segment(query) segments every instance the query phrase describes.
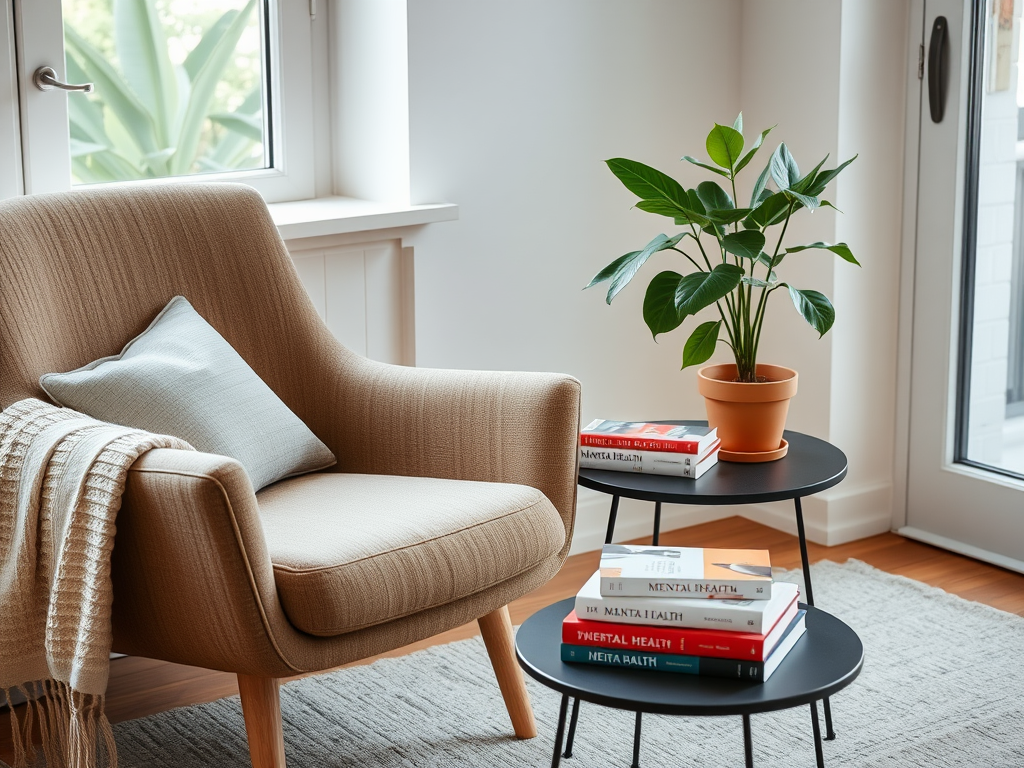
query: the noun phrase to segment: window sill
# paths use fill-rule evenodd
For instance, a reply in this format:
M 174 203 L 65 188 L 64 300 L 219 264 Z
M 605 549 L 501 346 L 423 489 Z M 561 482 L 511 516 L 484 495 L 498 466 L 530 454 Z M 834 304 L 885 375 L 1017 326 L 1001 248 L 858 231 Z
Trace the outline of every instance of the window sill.
M 269 211 L 283 239 L 287 240 L 418 225 L 458 219 L 458 206 L 450 203 L 405 206 L 398 204 L 381 203 L 337 196 L 307 200 L 268 204 Z

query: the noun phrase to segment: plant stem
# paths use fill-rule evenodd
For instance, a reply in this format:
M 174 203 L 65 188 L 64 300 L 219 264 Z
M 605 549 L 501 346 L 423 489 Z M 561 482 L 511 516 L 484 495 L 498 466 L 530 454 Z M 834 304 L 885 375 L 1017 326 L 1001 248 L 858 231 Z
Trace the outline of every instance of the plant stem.
M 704 272 L 705 270 L 691 257 L 686 253 L 679 249 L 674 247 L 669 248 L 681 254 L 687 258 L 699 271 Z
M 754 317 L 752 342 L 755 365 L 756 363 L 756 354 L 765 313 L 768 295 L 776 289 L 765 287 L 760 295 L 757 310 Z M 774 252 L 768 267 L 768 273 L 765 281 L 768 282 L 776 263 L 789 222 L 793 212 L 794 204 L 791 200 L 787 212 L 786 218 Z

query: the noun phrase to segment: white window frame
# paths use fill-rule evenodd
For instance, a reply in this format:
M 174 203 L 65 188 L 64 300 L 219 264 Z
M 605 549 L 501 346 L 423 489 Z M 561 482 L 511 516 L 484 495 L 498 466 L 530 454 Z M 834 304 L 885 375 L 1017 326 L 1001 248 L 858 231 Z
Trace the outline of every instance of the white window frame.
M 274 168 L 112 183 L 116 185 L 141 185 L 204 181 L 235 181 L 255 187 L 267 202 L 302 200 L 316 196 L 314 145 L 316 123 L 313 99 L 313 17 L 309 0 L 267 0 L 269 9 L 270 110 Z M 16 120 L 20 108 L 20 140 L 24 182 L 11 184 L 7 177 L 0 182 L 0 195 L 5 197 L 23 191 L 28 194 L 70 190 L 70 150 L 66 155 L 56 149 L 69 146 L 66 99 L 81 96 L 39 91 L 31 84 L 32 74 L 38 66 L 52 66 L 62 78 L 64 74 L 63 31 L 59 0 L 14 0 L 14 32 L 17 38 L 17 62 L 7 55 L 11 70 L 17 73 L 19 100 L 15 105 L 13 98 L 0 109 L 0 139 L 5 138 L 11 112 Z M 6 171 L 9 157 L 0 157 L 0 171 Z M 75 190 L 107 185 L 89 185 L 75 185 Z M 4 39 L 0 35 L 0 57 L 4 56 Z

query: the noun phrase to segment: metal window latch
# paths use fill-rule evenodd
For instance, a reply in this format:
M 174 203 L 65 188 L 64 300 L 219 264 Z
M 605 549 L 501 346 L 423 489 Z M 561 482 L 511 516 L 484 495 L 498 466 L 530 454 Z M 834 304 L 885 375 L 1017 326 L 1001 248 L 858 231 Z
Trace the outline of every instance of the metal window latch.
M 95 89 L 92 83 L 77 84 L 77 85 L 65 83 L 57 79 L 55 70 L 52 67 L 44 66 L 39 68 L 34 72 L 32 80 L 35 86 L 41 91 L 47 91 L 55 89 L 60 89 L 64 91 L 90 93 Z
M 309 14 L 311 20 L 315 20 L 317 13 L 317 0 L 309 0 Z

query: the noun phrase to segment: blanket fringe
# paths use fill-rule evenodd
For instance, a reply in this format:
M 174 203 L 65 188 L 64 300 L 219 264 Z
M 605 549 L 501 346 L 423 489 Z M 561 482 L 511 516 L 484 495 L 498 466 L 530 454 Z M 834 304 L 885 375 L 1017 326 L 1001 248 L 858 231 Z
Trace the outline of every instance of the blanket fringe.
M 117 768 L 117 756 L 112 727 L 104 711 L 104 696 L 76 692 L 64 683 L 52 680 L 46 680 L 15 688 L 27 698 L 23 719 L 18 717 L 18 708 L 10 707 L 14 759 L 13 768 L 26 768 L 37 764 L 33 724 L 38 721 L 40 739 L 44 761 L 49 768 Z M 9 702 L 11 689 L 1 689 Z M 42 693 L 37 699 L 33 693 Z

